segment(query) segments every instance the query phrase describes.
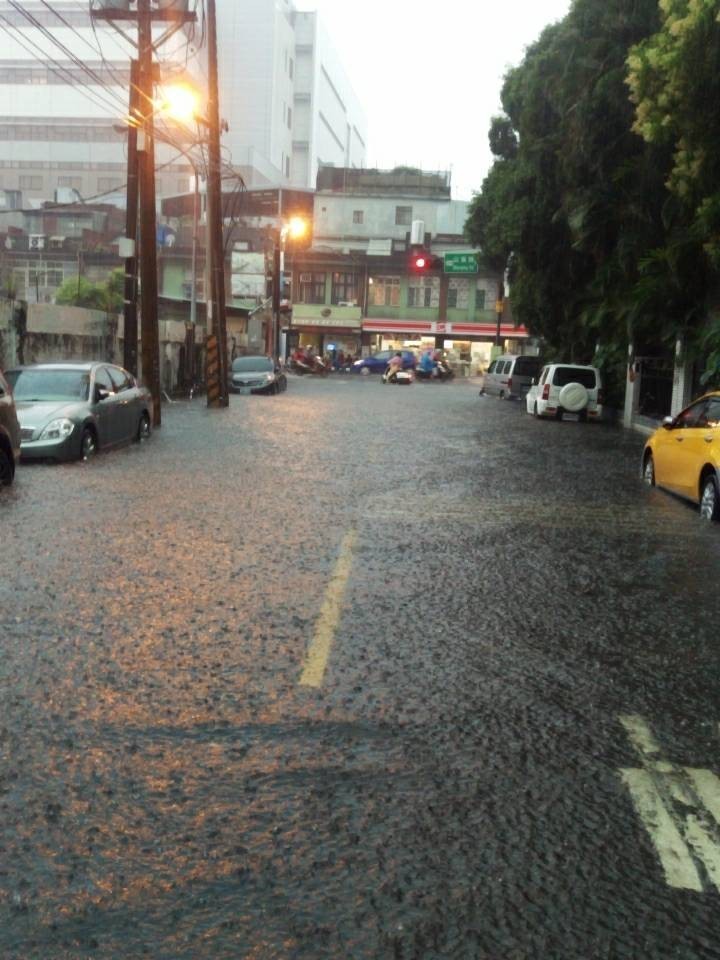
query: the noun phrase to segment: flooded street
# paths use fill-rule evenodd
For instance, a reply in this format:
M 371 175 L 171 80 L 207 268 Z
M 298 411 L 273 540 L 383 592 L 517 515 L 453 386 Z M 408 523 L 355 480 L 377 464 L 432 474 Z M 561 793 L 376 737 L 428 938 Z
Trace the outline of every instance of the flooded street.
M 534 421 L 521 405 L 481 398 L 470 383 L 418 384 L 404 390 L 340 375 L 328 381 L 291 379 L 288 392 L 276 397 L 233 397 L 229 412 L 206 411 L 203 399 L 164 408 L 164 427 L 147 443 L 104 455 L 87 465 L 26 465 L 0 500 L 0 875 L 0 956 L 5 960 L 200 960 L 437 960 L 709 960 L 720 956 L 720 711 L 718 707 L 720 530 L 701 523 L 692 508 L 638 481 L 642 437 L 599 425 Z

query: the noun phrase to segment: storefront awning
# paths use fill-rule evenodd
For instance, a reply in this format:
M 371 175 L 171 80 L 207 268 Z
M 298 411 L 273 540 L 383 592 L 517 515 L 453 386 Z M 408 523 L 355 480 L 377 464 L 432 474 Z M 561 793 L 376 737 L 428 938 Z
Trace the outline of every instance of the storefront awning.
M 398 334 L 408 336 L 445 336 L 459 340 L 477 338 L 486 339 L 495 337 L 497 332 L 497 324 L 441 322 L 387 319 L 365 319 L 362 326 L 365 333 Z M 516 327 L 506 323 L 500 326 L 500 335 L 502 339 L 525 339 L 530 336 L 525 327 Z

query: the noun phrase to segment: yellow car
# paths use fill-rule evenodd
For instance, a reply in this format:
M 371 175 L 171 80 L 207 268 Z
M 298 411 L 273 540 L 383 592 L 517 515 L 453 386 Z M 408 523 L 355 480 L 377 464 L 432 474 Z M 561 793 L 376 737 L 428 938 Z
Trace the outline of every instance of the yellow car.
M 720 519 L 720 492 L 719 481 L 720 459 L 720 391 L 708 394 L 696 401 L 675 417 L 667 417 L 645 445 L 642 463 L 642 474 L 646 484 L 665 488 L 700 505 L 700 514 L 703 519 L 711 521 Z

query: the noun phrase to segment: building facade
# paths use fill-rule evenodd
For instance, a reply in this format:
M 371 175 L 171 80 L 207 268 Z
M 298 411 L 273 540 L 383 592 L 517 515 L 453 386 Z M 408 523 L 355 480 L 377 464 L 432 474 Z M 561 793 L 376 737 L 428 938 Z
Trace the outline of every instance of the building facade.
M 24 205 L 43 200 L 72 201 L 117 193 L 117 203 L 123 203 L 126 180 L 126 126 L 124 121 L 128 108 L 130 47 L 107 25 L 90 21 L 89 5 L 65 0 L 54 0 L 50 9 L 38 0 L 23 0 L 22 12 L 4 0 L 0 0 L 0 191 L 19 191 Z M 168 194 L 189 190 L 192 170 L 185 159 L 168 145 L 158 144 L 158 192 Z
M 330 40 L 316 14 L 298 12 L 290 0 L 218 0 L 218 29 L 221 111 L 230 128 L 223 140 L 231 155 L 232 162 L 249 187 L 277 185 L 313 188 L 320 163 L 362 167 L 366 159 L 366 118 Z
M 449 174 L 400 168 L 390 171 L 323 168 L 319 171 L 314 202 L 314 231 L 312 247 L 292 257 L 292 322 L 287 334 L 291 344 L 311 345 L 320 352 L 335 348 L 354 353 L 391 348 L 421 349 L 430 345 L 451 351 L 469 372 L 486 364 L 496 339 L 505 349 L 525 349 L 528 333 L 513 323 L 509 305 L 500 299 L 500 279 L 463 236 L 468 203 L 452 200 Z M 428 254 L 428 265 L 420 271 L 414 267 L 413 252 L 420 248 Z

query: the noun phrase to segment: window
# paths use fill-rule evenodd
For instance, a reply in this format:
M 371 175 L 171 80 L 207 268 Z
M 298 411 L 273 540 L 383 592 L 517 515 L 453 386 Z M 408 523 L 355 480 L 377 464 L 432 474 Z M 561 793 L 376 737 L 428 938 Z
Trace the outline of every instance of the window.
M 115 367 L 109 367 L 108 370 L 115 392 L 119 393 L 126 390 L 131 389 L 133 385 L 129 374 L 121 368 Z
M 106 368 L 102 367 L 95 370 L 95 388 L 101 388 L 107 390 L 112 393 L 114 390 L 112 382 Z
M 714 428 L 720 426 L 720 399 L 716 398 L 711 398 L 708 403 L 708 408 L 706 412 L 707 426 Z
M 708 404 L 708 400 L 702 400 L 694 404 L 679 414 L 675 422 L 676 426 L 682 428 L 707 427 L 708 419 L 706 415 Z
M 396 206 L 395 219 L 395 224 L 403 226 L 412 226 L 412 213 L 413 209 L 412 206 Z
M 469 297 L 470 283 L 468 279 L 462 278 L 453 278 L 449 280 L 448 297 L 448 308 L 455 309 L 467 309 L 469 304 Z
M 290 157 L 288 156 L 285 161 L 285 175 L 288 179 L 290 176 Z
M 20 175 L 19 180 L 19 185 L 21 189 L 42 190 L 44 181 L 43 176 Z
M 57 183 L 58 187 L 62 187 L 71 188 L 79 191 L 82 187 L 82 177 L 78 176 L 59 176 Z
M 353 210 L 353 224 L 364 224 L 364 210 Z
M 476 293 L 476 310 L 485 310 L 487 301 L 487 291 L 485 287 L 478 286 Z
M 440 280 L 438 277 L 416 277 L 411 279 L 408 289 L 408 307 L 415 308 L 439 308 Z
M 597 386 L 595 370 L 591 368 L 560 366 L 556 368 L 553 378 L 553 385 L 562 387 L 570 383 L 576 382 L 581 384 L 588 389 L 593 389 Z
M 355 273 L 333 273 L 332 288 L 332 303 L 336 305 L 342 303 L 356 303 L 357 299 L 358 278 Z
M 294 75 L 294 62 L 293 57 L 289 58 L 288 68 L 288 72 L 290 79 L 293 79 Z
M 516 359 L 513 374 L 519 376 L 523 376 L 536 377 L 540 368 L 540 362 L 538 358 L 530 357 L 520 357 Z
M 326 273 L 318 272 L 311 273 L 301 273 L 299 276 L 299 297 L 298 302 L 304 304 L 324 304 L 326 300 Z
M 291 107 L 287 107 L 287 124 L 288 128 L 292 129 L 292 114 L 293 112 Z
M 372 290 L 372 303 L 376 306 L 399 306 L 400 302 L 400 277 L 378 277 L 373 279 Z

